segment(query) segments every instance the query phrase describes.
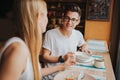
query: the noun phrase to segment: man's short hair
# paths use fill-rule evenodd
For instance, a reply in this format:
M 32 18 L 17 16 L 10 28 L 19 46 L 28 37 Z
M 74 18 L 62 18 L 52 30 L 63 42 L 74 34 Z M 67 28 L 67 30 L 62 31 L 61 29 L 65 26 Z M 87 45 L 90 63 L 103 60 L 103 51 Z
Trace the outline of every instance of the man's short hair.
M 65 7 L 64 17 L 66 15 L 68 11 L 77 12 L 81 18 L 81 10 L 79 6 L 80 5 L 78 5 L 74 3 L 70 3 L 72 4 L 66 4 Z

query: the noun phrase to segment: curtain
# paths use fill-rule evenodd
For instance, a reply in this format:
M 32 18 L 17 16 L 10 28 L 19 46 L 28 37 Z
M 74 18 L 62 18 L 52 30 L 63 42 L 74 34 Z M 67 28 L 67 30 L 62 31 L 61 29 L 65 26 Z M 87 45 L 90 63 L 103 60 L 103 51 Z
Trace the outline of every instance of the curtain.
M 116 75 L 116 79 L 119 80 L 120 80 L 120 33 L 119 36 L 119 40 L 118 53 L 116 65 L 116 73 L 115 71 Z
M 110 37 L 111 35 L 110 42 L 110 54 L 113 66 L 115 74 L 116 80 L 120 80 L 120 27 L 119 29 L 120 25 L 120 3 L 119 5 L 120 1 L 120 0 L 112 0 L 114 1 L 113 10 L 113 14 L 111 28 L 111 33 Z

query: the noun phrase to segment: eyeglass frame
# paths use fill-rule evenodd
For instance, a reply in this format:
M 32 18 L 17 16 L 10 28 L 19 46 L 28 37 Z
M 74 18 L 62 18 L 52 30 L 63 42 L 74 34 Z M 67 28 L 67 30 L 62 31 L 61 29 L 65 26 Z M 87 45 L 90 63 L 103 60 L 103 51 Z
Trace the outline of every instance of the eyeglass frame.
M 64 16 L 64 20 L 68 22 L 69 21 L 71 20 L 72 23 L 77 23 L 75 22 L 79 21 L 79 19 L 71 18 L 68 16 Z

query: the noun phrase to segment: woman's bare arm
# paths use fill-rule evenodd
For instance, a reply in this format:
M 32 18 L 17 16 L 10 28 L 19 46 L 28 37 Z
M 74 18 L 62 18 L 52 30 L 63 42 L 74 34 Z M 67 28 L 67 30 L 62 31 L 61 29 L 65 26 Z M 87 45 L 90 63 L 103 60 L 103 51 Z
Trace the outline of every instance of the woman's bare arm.
M 41 73 L 42 71 L 42 76 L 44 76 L 55 72 L 64 70 L 67 66 L 74 65 L 76 63 L 75 59 L 71 58 L 73 57 L 68 57 L 68 59 L 62 64 L 55 66 L 53 66 L 48 68 L 44 68 L 40 69 L 42 70 Z

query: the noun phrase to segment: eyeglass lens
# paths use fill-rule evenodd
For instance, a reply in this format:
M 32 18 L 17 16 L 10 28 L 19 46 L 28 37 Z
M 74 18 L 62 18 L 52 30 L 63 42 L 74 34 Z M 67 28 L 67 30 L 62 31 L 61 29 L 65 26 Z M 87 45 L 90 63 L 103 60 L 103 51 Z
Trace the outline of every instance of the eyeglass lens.
M 70 21 L 70 19 L 73 23 L 74 22 L 78 21 L 78 19 L 67 17 L 69 16 L 65 16 L 64 18 L 66 21 Z

